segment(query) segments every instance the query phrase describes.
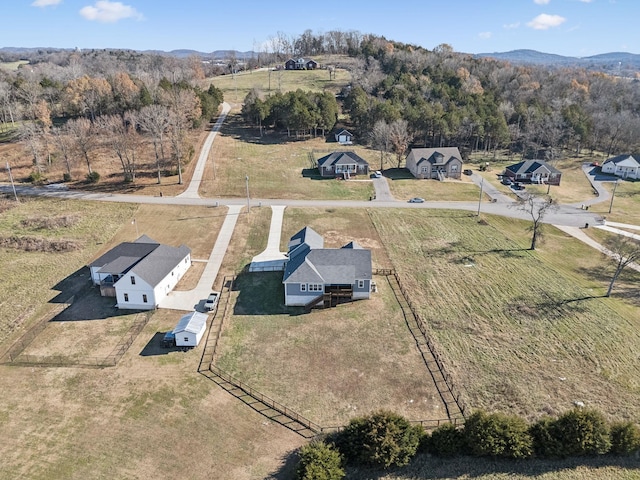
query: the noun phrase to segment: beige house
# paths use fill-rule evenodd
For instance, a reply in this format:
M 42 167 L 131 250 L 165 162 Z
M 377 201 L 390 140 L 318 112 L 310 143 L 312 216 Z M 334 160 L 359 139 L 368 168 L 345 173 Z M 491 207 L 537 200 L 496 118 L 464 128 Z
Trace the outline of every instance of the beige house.
M 434 179 L 443 180 L 446 178 L 460 178 L 462 169 L 462 158 L 457 147 L 443 147 L 439 148 L 412 148 L 406 159 L 406 167 L 416 178 L 423 179 Z

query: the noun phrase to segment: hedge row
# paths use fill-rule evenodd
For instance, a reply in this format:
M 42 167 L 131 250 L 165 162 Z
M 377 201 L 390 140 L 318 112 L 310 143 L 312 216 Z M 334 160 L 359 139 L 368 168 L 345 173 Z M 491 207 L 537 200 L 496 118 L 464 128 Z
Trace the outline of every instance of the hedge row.
M 517 416 L 498 413 L 475 412 L 467 419 L 463 428 L 458 428 L 451 424 L 444 424 L 429 434 L 421 427 L 392 412 L 382 411 L 354 419 L 341 431 L 301 448 L 296 477 L 303 480 L 338 480 L 344 478 L 344 466 L 350 464 L 387 468 L 393 466 L 405 466 L 420 451 L 443 457 L 466 455 L 513 459 L 540 458 L 562 458 L 572 456 L 589 456 L 606 454 L 627 455 L 638 454 L 640 450 L 640 429 L 635 423 L 623 422 L 608 424 L 601 413 L 593 409 L 575 408 L 556 418 L 546 417 L 532 424 Z

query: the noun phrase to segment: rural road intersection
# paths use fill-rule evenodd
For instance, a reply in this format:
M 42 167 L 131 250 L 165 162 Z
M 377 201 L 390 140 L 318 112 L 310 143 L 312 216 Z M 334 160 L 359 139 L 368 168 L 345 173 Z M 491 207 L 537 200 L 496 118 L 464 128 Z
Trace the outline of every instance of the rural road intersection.
M 230 105 L 224 102 L 220 116 L 207 137 L 198 158 L 191 181 L 185 191 L 175 197 L 155 197 L 142 195 L 94 193 L 58 188 L 15 186 L 18 195 L 123 203 L 207 206 L 227 206 L 228 211 L 203 273 L 196 287 L 189 291 L 174 291 L 160 303 L 160 307 L 190 311 L 200 306 L 201 301 L 207 297 L 216 278 L 240 213 L 247 204 L 247 198 L 200 198 L 198 191 L 213 142 L 230 109 Z M 283 214 L 285 207 L 363 208 L 415 208 L 463 210 L 503 216 L 531 221 L 530 214 L 517 208 L 516 202 L 474 173 L 471 180 L 478 186 L 482 185 L 483 191 L 493 200 L 486 202 L 428 201 L 417 205 L 395 200 L 390 191 L 386 177 L 372 179 L 377 196 L 371 201 L 324 200 L 250 199 L 251 207 L 272 207 L 273 211 L 269 246 L 258 258 L 282 256 L 278 249 Z M 619 232 L 611 222 L 606 227 L 602 216 L 585 211 L 582 206 L 606 201 L 610 197 L 608 192 L 586 165 L 583 169 L 598 195 L 579 204 L 567 205 L 557 205 L 555 209 L 548 211 L 544 218 L 544 223 L 552 224 L 567 233 L 597 249 L 606 253 L 605 248 L 591 239 L 581 230 L 586 224 Z M 12 185 L 0 183 L 0 191 L 13 194 Z

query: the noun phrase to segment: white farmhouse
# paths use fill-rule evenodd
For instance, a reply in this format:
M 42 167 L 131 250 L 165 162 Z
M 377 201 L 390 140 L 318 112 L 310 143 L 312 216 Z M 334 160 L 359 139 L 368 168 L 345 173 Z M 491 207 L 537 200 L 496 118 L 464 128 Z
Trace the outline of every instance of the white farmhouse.
M 640 179 L 640 155 L 636 154 L 637 155 L 621 155 L 607 159 L 602 166 L 602 172 L 615 175 L 624 179 L 628 178 L 631 179 Z
M 133 242 L 123 242 L 100 257 L 90 264 L 92 282 L 100 288 L 102 296 L 116 297 L 118 308 L 123 309 L 150 310 L 156 308 L 160 301 L 170 293 L 184 274 L 191 267 L 190 249 L 183 245 L 176 247 L 161 244 L 144 235 Z
M 207 315 L 201 312 L 193 311 L 181 317 L 181 318 L 173 331 L 176 346 L 181 347 L 196 347 L 202 338 L 206 329 Z

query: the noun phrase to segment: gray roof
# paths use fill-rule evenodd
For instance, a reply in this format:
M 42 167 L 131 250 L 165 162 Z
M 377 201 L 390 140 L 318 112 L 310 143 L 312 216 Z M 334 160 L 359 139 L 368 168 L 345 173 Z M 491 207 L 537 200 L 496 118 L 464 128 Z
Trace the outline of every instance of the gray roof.
M 561 172 L 557 169 L 544 161 L 540 160 L 526 160 L 507 167 L 505 168 L 515 174 L 523 175 L 524 174 L 534 173 L 541 168 L 546 169 L 551 173 L 560 174 Z
M 441 147 L 439 148 L 415 148 L 411 149 L 410 155 L 412 154 L 416 160 L 416 165 L 426 161 L 434 165 L 443 165 L 454 159 L 456 159 L 462 162 L 462 158 L 457 147 Z
M 363 159 L 354 152 L 352 151 L 337 151 L 323 157 L 319 159 L 317 163 L 319 167 L 323 167 L 335 165 L 351 165 L 355 164 L 368 166 L 368 162 Z
M 166 245 L 159 245 L 156 249 L 137 263 L 130 271 L 144 280 L 150 285 L 154 287 L 174 269 L 178 263 L 186 257 L 190 253 L 190 249 L 184 245 L 178 247 L 174 247 Z
M 121 257 L 133 257 L 142 258 L 146 256 L 158 247 L 160 244 L 145 235 L 143 235 L 134 242 L 123 242 L 107 252 L 88 265 L 91 267 L 103 267 L 108 264 Z
M 206 314 L 199 312 L 196 311 L 183 315 L 176 326 L 173 330 L 174 334 L 185 332 L 196 334 L 200 332 L 206 326 L 207 318 Z
M 371 256 L 371 250 L 342 248 L 340 249 L 321 249 L 311 250 L 305 255 L 299 255 L 290 260 L 285 267 L 284 282 L 297 283 L 318 283 L 338 285 L 344 284 L 353 285 L 356 279 L 372 279 Z
M 357 242 L 354 241 L 351 241 L 342 247 L 342 248 L 351 249 L 361 249 L 364 247 L 360 246 Z
M 626 160 L 630 159 L 640 166 L 640 154 L 622 154 L 624 155 L 619 155 L 615 157 L 610 158 L 605 161 L 604 164 L 611 163 L 617 164 Z
M 307 246 L 306 250 L 313 249 L 323 248 L 324 244 L 324 240 L 323 237 L 310 227 L 307 226 L 302 229 L 292 236 L 288 244 L 288 248 L 289 256 L 293 256 L 297 255 L 306 249 L 298 247 L 305 245 Z

